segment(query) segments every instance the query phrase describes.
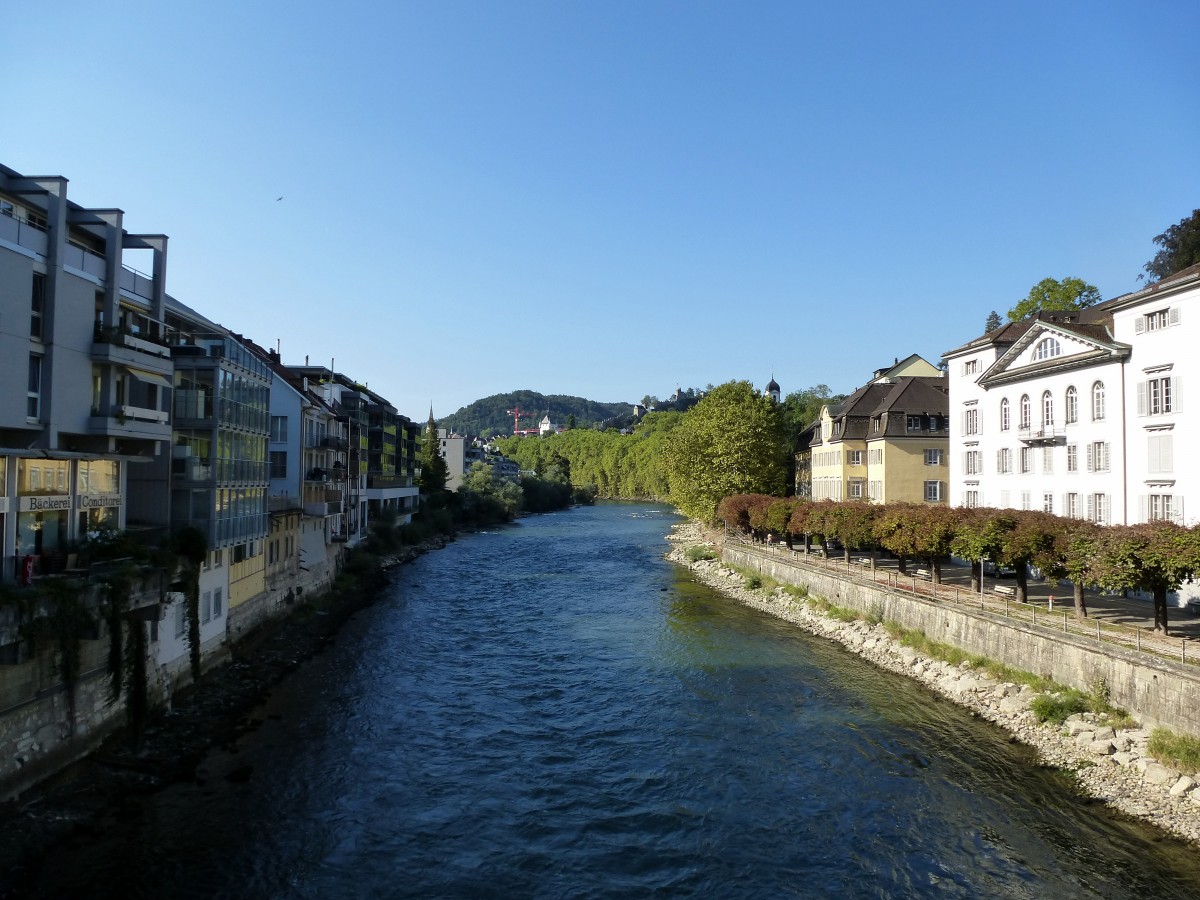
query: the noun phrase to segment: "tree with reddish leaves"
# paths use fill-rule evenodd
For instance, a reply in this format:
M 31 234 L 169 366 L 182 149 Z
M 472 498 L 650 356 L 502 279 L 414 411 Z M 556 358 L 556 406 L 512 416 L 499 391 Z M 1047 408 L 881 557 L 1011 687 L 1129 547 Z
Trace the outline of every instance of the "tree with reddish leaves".
M 717 507 L 717 518 L 724 521 L 727 526 L 748 534 L 752 534 L 752 525 L 750 519 L 751 510 L 759 506 L 763 506 L 779 498 L 762 494 L 734 494 L 722 498 Z
M 811 504 L 808 509 L 805 524 L 807 533 L 818 540 L 823 545 L 828 539 L 833 537 L 837 526 L 835 516 L 835 510 L 838 504 L 831 500 L 822 500 Z
M 984 507 L 979 507 L 962 511 L 950 549 L 952 554 L 971 563 L 972 575 L 972 591 L 981 591 L 982 577 L 982 559 L 1000 560 L 1000 549 L 1004 533 L 1014 527 L 1013 511 Z
M 1101 527 L 1085 519 L 1055 518 L 1052 541 L 1034 556 L 1032 561 L 1049 579 L 1058 580 L 1066 579 L 1071 581 L 1076 618 L 1082 619 L 1088 616 L 1085 598 L 1085 586 L 1093 580 L 1092 572 L 1100 545 Z
M 790 551 L 793 546 L 793 535 L 789 528 L 791 518 L 796 502 L 794 498 L 776 499 L 766 506 L 764 517 L 765 524 L 769 532 L 784 541 Z
M 877 543 L 897 558 L 899 574 L 907 574 L 907 560 L 919 557 L 920 545 L 916 525 L 921 507 L 917 504 L 900 502 L 888 504 L 880 508 L 873 521 L 873 536 Z
M 952 543 L 962 516 L 960 509 L 941 505 L 927 505 L 913 504 L 912 512 L 915 516 L 914 525 L 911 529 L 914 555 L 927 560 L 931 570 L 931 579 L 934 584 L 941 584 L 941 561 L 950 555 Z
M 795 500 L 787 526 L 787 532 L 794 536 L 803 536 L 803 552 L 807 555 L 809 551 L 811 534 L 808 524 L 808 518 L 815 504 L 810 500 Z
M 1020 603 L 1028 600 L 1028 567 L 1036 557 L 1053 546 L 1055 533 L 1060 528 L 1061 518 L 1039 511 L 1022 511 L 1012 516 L 1012 527 L 1002 531 L 999 552 L 999 561 L 1014 568 L 1016 572 L 1016 598 Z
M 1096 582 L 1106 589 L 1147 591 L 1152 594 L 1154 605 L 1154 629 L 1168 635 L 1167 593 L 1177 590 L 1183 583 L 1200 573 L 1200 531 L 1161 521 L 1133 526 L 1114 526 L 1102 530 L 1098 553 L 1094 561 L 1093 572 Z
M 880 507 L 861 501 L 841 501 L 833 504 L 832 508 L 824 512 L 826 532 L 826 536 L 835 538 L 842 544 L 844 558 L 848 563 L 851 549 L 863 549 L 876 545 L 873 528 L 873 523 Z

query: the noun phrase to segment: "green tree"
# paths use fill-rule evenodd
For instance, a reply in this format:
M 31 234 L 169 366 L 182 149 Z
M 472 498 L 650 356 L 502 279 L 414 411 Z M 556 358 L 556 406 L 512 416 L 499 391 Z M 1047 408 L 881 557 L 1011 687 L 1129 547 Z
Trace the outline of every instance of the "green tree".
M 1101 296 L 1097 288 L 1076 277 L 1068 277 L 1060 281 L 1050 278 L 1045 278 L 1032 287 L 1027 297 L 1015 305 L 1008 313 L 1009 320 L 1013 322 L 1020 321 L 1040 311 L 1062 311 L 1083 309 L 1092 306 L 1101 301 Z
M 999 329 L 1003 325 L 1002 320 L 998 312 L 993 309 L 988 316 L 985 325 L 985 333 L 990 333 Z
M 1082 619 L 1088 616 L 1084 592 L 1085 586 L 1092 578 L 1093 561 L 1098 557 L 1101 527 L 1085 519 L 1058 518 L 1052 536 L 1052 542 L 1040 550 L 1032 561 L 1047 578 L 1054 580 L 1069 579 L 1072 583 L 1074 607 L 1077 618 Z
M 440 443 L 435 422 L 431 408 L 418 455 L 421 471 L 418 485 L 422 494 L 429 496 L 445 491 L 449 473 L 447 463 L 440 453 Z
M 823 406 L 843 399 L 841 395 L 834 395 L 826 384 L 818 384 L 806 389 L 787 394 L 780 404 L 782 417 L 789 435 L 795 436 L 817 419 Z
M 1110 590 L 1140 590 L 1152 593 L 1154 605 L 1154 629 L 1168 634 L 1167 592 L 1178 590 L 1180 585 L 1200 572 L 1200 531 L 1161 521 L 1141 525 L 1112 527 L 1103 530 L 1100 542 L 1100 552 L 1095 558 L 1092 571 L 1098 584 Z
M 1153 241 L 1160 248 L 1153 259 L 1144 266 L 1152 281 L 1157 281 L 1196 263 L 1200 263 L 1200 209 L 1195 209 L 1193 213 L 1155 237 Z
M 746 381 L 735 381 L 716 387 L 685 414 L 681 422 L 670 434 L 664 448 L 664 461 L 672 501 L 688 516 L 706 522 L 713 521 L 717 505 L 721 498 L 734 493 L 763 493 L 782 496 L 784 488 L 788 455 L 780 416 L 776 405 Z

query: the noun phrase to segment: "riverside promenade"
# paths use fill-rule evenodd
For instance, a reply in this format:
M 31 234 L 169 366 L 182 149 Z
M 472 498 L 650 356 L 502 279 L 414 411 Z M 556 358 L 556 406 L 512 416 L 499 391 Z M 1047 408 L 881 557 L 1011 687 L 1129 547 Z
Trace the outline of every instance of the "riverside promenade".
M 1153 631 L 1153 603 L 1150 597 L 1125 596 L 1088 589 L 1084 592 L 1088 618 L 1076 619 L 1072 587 L 1069 583 L 1030 577 L 1027 582 L 1027 603 L 1015 601 L 1016 577 L 985 575 L 982 592 L 972 588 L 970 566 L 943 562 L 938 585 L 933 585 L 927 564 L 918 560 L 907 561 L 907 574 L 900 574 L 897 559 L 880 553 L 873 560 L 869 554 L 851 551 L 848 563 L 841 550 L 827 555 L 815 548 L 806 553 L 799 547 L 790 551 L 782 542 L 756 543 L 732 532 L 720 538 L 723 543 L 770 554 L 823 571 L 829 575 L 883 585 L 929 599 L 967 604 L 1022 621 L 1049 627 L 1061 628 L 1064 632 L 1155 655 L 1200 668 L 1200 614 L 1187 607 L 1168 609 L 1169 636 Z

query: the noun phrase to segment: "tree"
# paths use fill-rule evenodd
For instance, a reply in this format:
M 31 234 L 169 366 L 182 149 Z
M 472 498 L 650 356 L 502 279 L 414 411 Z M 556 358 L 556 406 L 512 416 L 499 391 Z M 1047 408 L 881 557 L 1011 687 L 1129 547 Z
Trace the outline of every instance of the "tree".
M 736 493 L 764 493 L 782 496 L 784 488 L 788 453 L 785 444 L 781 420 L 776 405 L 745 381 L 735 381 L 716 387 L 686 413 L 665 442 L 663 459 L 672 501 L 688 516 L 706 522 L 713 522 L 718 502 L 725 496 Z
M 439 440 L 433 413 L 431 409 L 418 456 L 421 469 L 418 486 L 421 492 L 427 496 L 445 491 L 449 473 L 447 463 L 440 453 Z
M 1093 559 L 1097 558 L 1101 527 L 1085 519 L 1058 518 L 1053 532 L 1051 545 L 1041 548 L 1032 561 L 1048 578 L 1056 580 L 1069 579 L 1072 583 L 1074 606 L 1076 617 L 1082 619 L 1088 616 L 1084 591 L 1085 586 L 1092 578 Z
M 1068 277 L 1060 281 L 1050 278 L 1045 278 L 1032 287 L 1027 297 L 1018 303 L 1008 313 L 1009 320 L 1013 322 L 1020 321 L 1038 312 L 1045 311 L 1062 311 L 1083 309 L 1092 306 L 1101 301 L 1101 296 L 1097 288 L 1076 277 Z
M 995 561 L 999 560 L 1004 533 L 1015 526 L 1011 512 L 990 508 L 978 507 L 962 513 L 950 548 L 953 555 L 971 562 L 972 574 L 972 590 L 981 590 L 982 560 L 987 557 Z
M 842 395 L 834 395 L 826 384 L 817 384 L 807 389 L 790 393 L 785 396 L 780 405 L 780 411 L 789 435 L 793 437 L 798 434 L 817 419 L 823 406 L 843 399 Z
M 1200 209 L 1195 209 L 1192 214 L 1158 235 L 1153 240 L 1160 248 L 1152 260 L 1147 263 L 1144 267 L 1152 282 L 1164 278 L 1192 265 L 1200 262 Z
M 997 311 L 993 310 L 988 315 L 985 326 L 985 333 L 990 333 L 999 329 L 1002 325 L 1002 319 Z
M 1168 634 L 1167 593 L 1176 590 L 1200 571 L 1200 532 L 1163 521 L 1139 525 L 1111 527 L 1103 530 L 1098 553 L 1094 560 L 1093 572 L 1097 583 L 1111 590 L 1142 590 L 1152 594 L 1154 605 L 1154 629 Z

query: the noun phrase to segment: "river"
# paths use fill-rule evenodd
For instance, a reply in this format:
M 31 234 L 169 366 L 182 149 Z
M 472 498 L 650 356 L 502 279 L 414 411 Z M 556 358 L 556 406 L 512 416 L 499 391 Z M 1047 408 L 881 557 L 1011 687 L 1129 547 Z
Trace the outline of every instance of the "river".
M 1067 775 L 1039 767 L 1031 751 L 924 688 L 714 593 L 662 558 L 673 513 L 663 506 L 613 503 L 525 519 L 514 525 L 467 536 L 397 572 L 389 595 L 348 623 L 332 646 L 279 686 L 260 711 L 261 726 L 204 763 L 197 783 L 176 785 L 143 800 L 135 813 L 46 861 L 40 896 L 148 898 L 662 897 L 1200 897 L 1200 860 L 1196 851 L 1077 795 Z

